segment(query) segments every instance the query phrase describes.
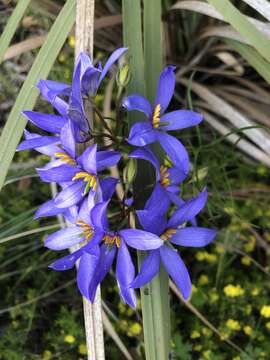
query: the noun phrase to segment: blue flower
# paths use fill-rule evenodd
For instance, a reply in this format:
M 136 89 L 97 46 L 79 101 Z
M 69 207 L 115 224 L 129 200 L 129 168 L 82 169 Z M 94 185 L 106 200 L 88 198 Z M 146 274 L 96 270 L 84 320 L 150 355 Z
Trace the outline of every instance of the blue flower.
M 144 210 L 137 211 L 137 215 L 140 223 L 145 230 L 158 235 L 160 239 L 164 241 L 164 245 L 158 249 L 151 251 L 144 259 L 139 274 L 131 284 L 131 287 L 136 288 L 141 287 L 146 284 L 158 273 L 161 261 L 166 270 L 181 292 L 185 300 L 189 297 L 191 292 L 191 280 L 187 269 L 183 261 L 177 251 L 172 244 L 188 247 L 202 247 L 212 242 L 216 234 L 214 230 L 196 226 L 182 227 L 187 222 L 191 222 L 194 217 L 201 211 L 205 204 L 207 199 L 207 194 L 206 189 L 196 197 L 186 202 L 174 212 L 168 220 L 164 215 L 166 208 L 160 209 L 159 205 L 163 202 L 162 194 L 156 189 L 155 189 Z
M 117 231 L 111 231 L 109 228 L 106 215 L 108 201 L 96 204 L 93 208 L 88 205 L 83 206 L 78 216 L 79 220 L 77 220 L 76 225 L 71 228 L 63 229 L 49 236 L 45 242 L 46 247 L 55 250 L 62 250 L 86 241 L 88 243 L 74 253 L 56 261 L 50 267 L 56 270 L 62 271 L 72 268 L 77 260 L 80 258 L 77 280 L 79 289 L 84 296 L 93 302 L 95 297 L 96 289 L 111 268 L 114 259 L 117 253 L 116 266 L 116 276 L 120 294 L 124 302 L 136 308 L 136 298 L 134 290 L 129 285 L 134 280 L 135 274 L 135 269 L 128 248 L 128 246 L 138 250 L 149 250 L 156 249 L 162 245 L 163 241 L 156 235 L 143 230 L 131 229 L 124 229 Z
M 175 82 L 174 66 L 167 66 L 161 73 L 158 85 L 156 98 L 153 107 L 149 101 L 142 96 L 137 94 L 131 95 L 124 99 L 123 106 L 129 111 L 136 110 L 144 113 L 147 117 L 147 121 L 138 122 L 133 125 L 130 131 L 129 136 L 127 141 L 132 145 L 141 147 L 152 143 L 158 141 L 166 152 L 173 163 L 180 164 L 183 171 L 187 176 L 189 168 L 189 162 L 188 155 L 186 150 L 179 140 L 166 133 L 170 130 L 178 130 L 197 125 L 202 121 L 202 115 L 193 111 L 185 110 L 179 110 L 167 113 L 165 112 L 170 102 L 174 92 Z

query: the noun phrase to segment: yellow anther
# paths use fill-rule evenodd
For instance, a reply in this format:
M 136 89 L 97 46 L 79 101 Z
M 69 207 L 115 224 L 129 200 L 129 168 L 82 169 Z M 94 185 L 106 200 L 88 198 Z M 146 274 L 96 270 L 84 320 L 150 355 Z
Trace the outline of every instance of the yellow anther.
M 56 157 L 62 159 L 60 160 L 70 165 L 75 166 L 76 164 L 76 163 L 75 159 L 74 159 L 66 153 L 64 152 L 57 152 L 53 155 Z
M 170 173 L 169 175 L 168 168 L 166 166 L 162 165 L 160 167 L 160 183 L 163 187 L 167 187 L 170 183 L 170 178 L 169 180 Z
M 96 190 L 97 186 L 97 183 L 95 175 L 90 174 L 86 172 L 79 172 L 75 174 L 76 175 L 72 178 L 72 182 L 73 181 L 80 179 L 83 179 L 84 182 L 88 182 L 90 186 L 91 188 L 92 186 L 93 190 Z
M 159 104 L 157 104 L 154 110 L 152 120 L 152 124 L 153 128 L 157 128 L 159 127 L 160 119 L 160 115 L 161 105 Z
M 116 244 L 116 245 L 119 249 L 121 241 L 121 240 L 120 236 L 116 235 L 110 236 L 112 235 L 106 235 L 103 237 L 103 241 L 108 245 L 111 245 Z
M 177 229 L 170 228 L 172 229 L 168 229 L 159 237 L 163 240 L 166 241 L 170 239 L 177 231 Z
M 87 241 L 88 241 L 93 237 L 94 233 L 94 229 L 88 224 L 83 221 L 80 220 L 75 223 L 82 228 L 82 231 L 84 236 Z

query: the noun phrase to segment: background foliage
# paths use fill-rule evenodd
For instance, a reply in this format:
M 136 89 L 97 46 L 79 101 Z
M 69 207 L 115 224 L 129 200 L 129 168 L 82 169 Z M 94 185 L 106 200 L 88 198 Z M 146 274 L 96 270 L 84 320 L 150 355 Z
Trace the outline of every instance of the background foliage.
M 185 250 L 183 255 L 191 272 L 194 287 L 190 303 L 185 305 L 174 290 L 171 293 L 173 359 L 245 359 L 268 359 L 270 351 L 269 253 L 270 244 L 269 209 L 269 96 L 269 27 L 266 8 L 256 8 L 257 1 L 230 1 L 245 17 L 241 29 L 233 27 L 239 13 L 231 7 L 222 12 L 217 1 L 202 2 L 165 0 L 163 4 L 163 33 L 166 46 L 166 62 L 177 65 L 178 84 L 172 108 L 189 107 L 203 112 L 206 120 L 198 129 L 179 133 L 191 156 L 193 171 L 183 190 L 187 197 L 207 185 L 210 193 L 208 206 L 200 220 L 201 224 L 218 228 L 218 238 L 214 244 L 203 250 Z M 74 284 L 75 272 L 58 274 L 46 268 L 55 256 L 43 248 L 43 240 L 48 233 L 59 226 L 56 219 L 33 221 L 32 216 L 37 206 L 50 197 L 50 187 L 39 182 L 32 167 L 41 166 L 45 159 L 31 152 L 16 154 L 10 167 L 5 185 L 0 195 L 0 266 L 1 270 L 0 329 L 0 357 L 7 360 L 36 359 L 84 359 L 86 354 L 81 299 Z M 25 13 L 17 17 L 18 26 L 1 64 L 0 89 L 1 129 L 6 122 L 22 85 L 37 55 L 44 38 L 64 4 L 62 1 L 36 0 L 31 2 Z M 115 284 L 109 275 L 102 289 L 103 305 L 107 318 L 106 347 L 110 360 L 119 359 L 119 348 L 135 359 L 144 358 L 140 308 L 135 312 L 119 302 Z M 99 2 L 96 9 L 95 59 L 104 59 L 111 50 L 122 44 L 121 25 L 121 2 L 112 0 Z M 52 79 L 70 81 L 73 67 L 74 37 L 71 31 L 59 54 L 55 49 L 56 61 L 48 76 Z M 113 112 L 116 93 L 107 83 L 96 99 L 105 111 Z M 4 28 L 17 3 L 11 1 L 1 1 L 0 27 Z M 256 46 L 257 37 L 266 38 L 264 50 Z M 35 107 L 48 112 L 47 105 L 40 98 Z M 258 30 L 252 33 L 253 27 L 246 27 L 247 16 Z M 13 135 L 19 139 L 20 135 L 16 126 Z M 268 2 L 260 1 L 262 5 L 269 6 Z M 11 30 L 15 31 L 16 20 Z

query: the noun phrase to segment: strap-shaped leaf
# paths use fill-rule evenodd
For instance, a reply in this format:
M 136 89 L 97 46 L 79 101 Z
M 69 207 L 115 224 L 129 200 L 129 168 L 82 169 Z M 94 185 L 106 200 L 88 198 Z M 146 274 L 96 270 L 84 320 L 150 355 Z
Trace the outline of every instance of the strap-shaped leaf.
M 244 58 L 270 85 L 270 63 L 265 60 L 256 50 L 249 46 L 233 40 L 226 40 L 226 42 Z
M 38 92 L 35 86 L 39 79 L 47 77 L 53 65 L 55 60 L 65 41 L 75 21 L 75 0 L 67 0 L 50 31 L 44 44 L 39 52 L 29 73 L 21 89 L 3 130 L 0 140 L 0 189 L 2 188 L 6 175 L 24 128 L 26 124 L 26 120 L 21 115 L 21 111 L 25 109 L 31 110 L 34 106 L 38 95 Z
M 22 18 L 31 0 L 20 0 L 13 11 L 3 32 L 0 39 L 0 61 L 1 63 L 6 50 L 8 47 L 14 35 L 18 25 Z
M 248 20 L 246 16 L 239 11 L 229 0 L 208 0 L 208 2 L 212 4 L 219 13 L 223 15 L 223 18 L 233 26 L 244 38 L 248 40 L 251 45 L 270 63 L 270 43 L 266 36 L 261 32 Z

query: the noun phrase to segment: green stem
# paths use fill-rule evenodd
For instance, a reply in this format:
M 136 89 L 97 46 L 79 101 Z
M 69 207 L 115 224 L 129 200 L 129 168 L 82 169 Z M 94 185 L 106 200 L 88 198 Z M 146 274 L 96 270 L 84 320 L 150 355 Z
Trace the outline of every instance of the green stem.
M 144 50 L 143 52 L 142 39 L 141 9 L 140 0 L 123 0 L 123 16 L 124 38 L 125 45 L 129 47 L 130 57 L 130 65 L 132 76 L 132 80 L 129 86 L 129 93 L 136 92 L 146 96 L 150 101 L 154 101 L 158 79 L 162 66 L 161 23 L 161 0 L 144 0 Z M 170 346 L 170 322 L 169 293 L 168 276 L 164 269 L 161 267 L 159 274 L 148 284 L 141 289 L 141 297 L 145 350 L 146 360 L 166 360 L 169 358 Z M 138 189 L 142 189 L 146 190 L 148 184 L 153 183 L 152 172 L 152 168 L 146 169 L 143 162 L 144 168 L 138 171 L 139 177 L 136 178 L 134 186 L 136 195 Z M 130 125 L 139 119 L 136 114 L 130 114 L 129 121 Z M 144 204 L 146 197 L 142 200 L 141 198 L 134 202 L 137 208 Z M 143 259 L 144 254 L 138 253 L 139 266 Z M 139 163 L 138 165 L 139 169 L 143 165 Z M 153 151 L 159 151 L 155 147 Z

